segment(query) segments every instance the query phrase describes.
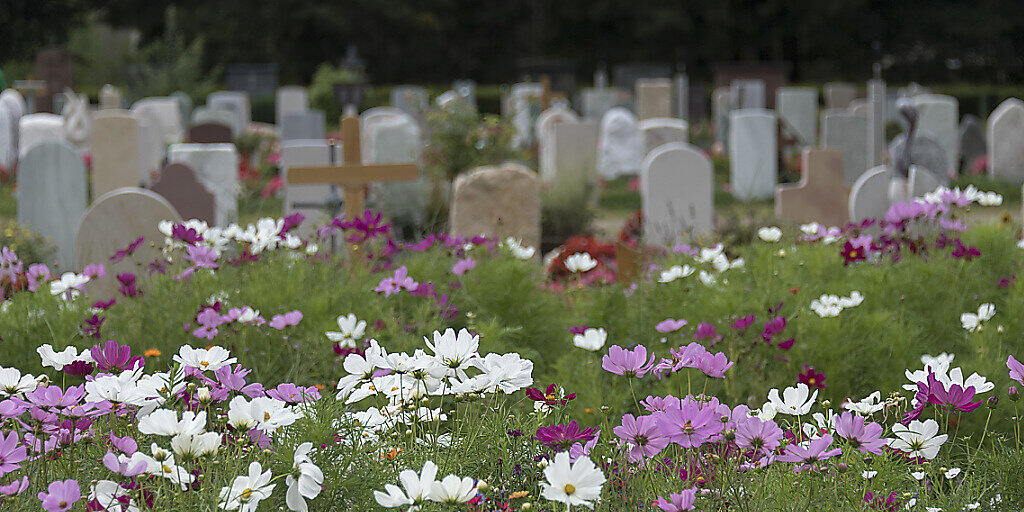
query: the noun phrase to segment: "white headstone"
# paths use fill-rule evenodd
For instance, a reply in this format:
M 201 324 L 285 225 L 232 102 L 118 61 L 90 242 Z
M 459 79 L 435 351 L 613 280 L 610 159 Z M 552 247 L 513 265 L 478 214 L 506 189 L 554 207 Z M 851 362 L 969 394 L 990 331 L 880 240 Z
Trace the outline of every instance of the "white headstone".
M 138 117 L 147 119 L 148 123 L 156 129 L 159 138 L 165 145 L 179 143 L 184 139 L 185 130 L 178 101 L 169 97 L 153 97 L 141 99 L 133 104 L 131 111 Z
M 420 128 L 413 117 L 403 112 L 399 115 L 382 117 L 371 123 L 367 138 L 370 142 L 369 153 L 364 156 L 364 163 L 415 163 L 419 161 L 422 145 Z M 388 183 L 378 183 L 371 185 L 371 203 L 399 226 L 406 227 L 424 225 L 427 203 L 430 191 L 428 181 L 422 178 L 416 181 Z
M 69 269 L 74 262 L 74 250 L 75 230 L 87 204 L 86 170 L 81 153 L 67 144 L 58 142 L 44 142 L 31 147 L 22 158 L 17 171 L 17 190 L 18 222 L 47 238 L 57 248 L 58 262 L 62 268 Z
M 669 246 L 680 241 L 683 237 L 711 233 L 713 229 L 713 199 L 714 185 L 712 164 L 700 149 L 684 143 L 671 143 L 659 147 L 647 155 L 643 163 L 641 178 L 641 192 L 643 219 L 643 235 L 645 242 L 656 245 Z
M 410 117 L 403 111 L 395 107 L 387 106 L 381 106 L 368 109 L 359 116 L 361 152 L 364 163 L 368 159 L 374 142 L 372 133 L 376 124 L 382 122 L 393 119 L 407 119 Z
M 16 161 L 19 148 L 19 130 L 20 120 L 27 112 L 27 107 L 24 99 L 18 91 L 13 89 L 7 89 L 0 92 L 0 105 L 3 105 L 9 114 L 8 121 L 10 125 L 11 140 L 13 157 Z
M 140 132 L 137 120 L 130 111 L 118 109 L 99 110 L 94 114 L 93 123 L 96 129 L 92 144 L 92 197 L 97 198 L 106 193 L 119 188 L 136 186 L 141 182 L 148 182 L 148 177 L 141 174 L 142 166 L 140 160 Z
M 206 104 L 207 108 L 217 110 L 227 110 L 233 112 L 233 118 L 231 124 L 235 137 L 247 131 L 249 123 L 251 119 L 251 110 L 249 97 L 247 93 L 239 91 L 219 91 L 208 95 Z
M 308 95 L 305 87 L 297 86 L 285 86 L 280 88 L 276 91 L 275 112 L 275 123 L 280 127 L 283 123 L 285 114 L 293 112 L 305 112 L 308 108 Z
M 106 84 L 101 87 L 99 94 L 99 110 L 116 109 L 121 109 L 123 106 L 123 101 L 121 91 L 116 87 L 111 84 Z
M 16 136 L 12 120 L 15 114 L 5 103 L 0 102 L 0 168 L 9 171 L 13 169 L 18 157 Z
M 825 84 L 824 89 L 826 109 L 840 109 L 847 108 L 856 97 L 857 90 L 853 84 L 842 82 L 830 82 Z
M 306 184 L 294 185 L 288 183 L 288 169 L 298 166 L 331 166 L 331 147 L 327 140 L 291 140 L 282 143 L 281 161 L 282 165 L 282 176 L 284 183 L 284 211 L 286 215 L 296 212 L 302 213 L 306 217 L 299 228 L 300 236 L 309 237 L 315 233 L 315 228 L 330 221 L 324 207 L 318 205 L 325 205 L 331 196 L 331 186 L 323 184 Z M 340 163 L 342 159 L 341 144 L 334 146 L 335 163 Z M 339 208 L 338 215 L 342 213 L 340 202 L 343 196 L 341 187 L 336 187 L 335 193 Z
M 773 198 L 777 182 L 777 132 L 775 115 L 771 111 L 763 109 L 741 109 L 731 112 L 729 123 L 730 182 L 733 196 L 741 200 L 766 199 Z
M 867 82 L 867 100 L 870 106 L 868 121 L 868 131 L 869 153 L 872 165 L 879 165 L 884 161 L 886 146 L 885 124 L 886 120 L 886 82 L 881 79 L 872 79 Z
M 1024 102 L 1016 98 L 1009 98 L 998 106 L 989 117 L 987 122 L 988 174 L 990 178 L 1019 182 L 1024 181 Z
M 623 107 L 614 107 L 607 112 L 602 119 L 600 129 L 598 169 L 602 176 L 611 179 L 623 174 L 638 173 L 643 157 L 643 140 L 636 116 L 629 110 Z
M 282 113 L 278 125 L 280 133 L 280 138 L 282 142 L 291 140 L 312 139 L 321 139 L 325 137 L 325 129 L 326 121 L 324 112 L 317 110 L 304 110 L 302 111 L 290 111 Z
M 182 163 L 188 165 L 195 173 L 197 179 L 215 196 L 215 223 L 219 226 L 224 226 L 237 221 L 237 195 L 239 190 L 238 175 L 239 156 L 233 144 L 194 144 L 185 143 L 172 145 L 168 151 L 168 163 Z
M 821 139 L 823 148 L 837 150 L 843 153 L 843 171 L 846 182 L 849 186 L 870 167 L 870 158 L 868 146 L 868 119 L 857 115 L 845 109 L 831 109 L 823 112 L 821 121 L 822 133 Z
M 797 137 L 803 146 L 814 146 L 817 141 L 818 95 L 817 90 L 812 87 L 779 87 L 777 91 L 776 104 L 780 122 L 787 128 L 789 132 Z
M 46 113 L 27 114 L 19 119 L 19 153 L 23 156 L 32 146 L 45 142 L 57 142 L 71 144 L 65 137 L 64 126 L 64 118 L 58 115 Z
M 554 125 L 553 141 L 554 165 L 556 175 L 554 180 L 559 186 L 568 187 L 585 193 L 597 177 L 598 124 L 590 120 L 576 123 L 559 123 Z
M 581 91 L 582 114 L 585 119 L 600 120 L 610 110 L 623 102 L 623 93 L 619 89 L 611 88 L 589 88 Z
M 200 107 L 193 110 L 191 117 L 191 126 L 204 123 L 218 123 L 230 127 L 232 131 L 232 137 L 236 138 L 242 133 L 238 130 L 237 121 L 237 117 L 234 111 L 222 109 L 213 109 L 205 107 Z
M 857 222 L 869 218 L 882 219 L 894 202 L 905 202 L 932 192 L 942 184 L 931 172 L 916 166 L 911 167 L 908 181 L 900 186 L 895 186 L 891 171 L 885 166 L 879 166 L 866 171 L 856 180 L 851 188 L 849 206 L 851 222 Z M 898 195 L 894 192 L 902 190 Z M 902 179 L 895 182 L 900 183 Z
M 516 133 L 512 139 L 512 146 L 518 148 L 525 148 L 530 146 L 535 140 L 533 129 L 540 112 L 541 98 L 543 94 L 543 85 L 538 83 L 519 83 L 512 85 L 509 100 L 512 123 L 516 129 Z
M 644 120 L 639 123 L 639 128 L 641 132 L 644 143 L 644 154 L 651 152 L 656 148 L 664 144 L 673 143 L 684 143 L 688 142 L 688 125 L 683 119 L 663 118 L 652 118 Z
M 717 145 L 724 149 L 728 142 L 728 134 L 729 118 L 731 107 L 731 90 L 727 87 L 720 87 L 713 90 L 712 105 L 715 139 Z
M 731 82 L 731 105 L 733 109 L 761 108 L 765 108 L 766 104 L 766 86 L 764 80 L 754 79 L 740 79 Z
M 935 139 L 944 148 L 946 155 L 946 163 L 951 167 L 940 171 L 940 175 L 948 175 L 959 160 L 958 103 L 956 99 L 950 96 L 935 94 L 922 94 L 913 97 L 911 101 L 918 112 L 918 131 Z
M 542 112 L 536 122 L 535 131 L 538 142 L 538 158 L 541 176 L 544 181 L 550 181 L 555 179 L 557 175 L 554 147 L 554 125 L 562 123 L 579 123 L 579 117 L 564 105 L 556 105 Z

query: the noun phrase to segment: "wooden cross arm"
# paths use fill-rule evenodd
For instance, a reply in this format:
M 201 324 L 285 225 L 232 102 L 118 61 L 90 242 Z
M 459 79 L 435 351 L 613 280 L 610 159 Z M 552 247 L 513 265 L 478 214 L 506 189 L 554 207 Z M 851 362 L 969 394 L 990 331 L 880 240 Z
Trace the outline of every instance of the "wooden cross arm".
M 299 166 L 288 168 L 287 181 L 292 184 L 319 184 L 352 185 L 366 185 L 378 182 L 413 181 L 419 179 L 419 167 L 415 164 L 390 164 L 352 165 L 345 164 L 338 166 Z

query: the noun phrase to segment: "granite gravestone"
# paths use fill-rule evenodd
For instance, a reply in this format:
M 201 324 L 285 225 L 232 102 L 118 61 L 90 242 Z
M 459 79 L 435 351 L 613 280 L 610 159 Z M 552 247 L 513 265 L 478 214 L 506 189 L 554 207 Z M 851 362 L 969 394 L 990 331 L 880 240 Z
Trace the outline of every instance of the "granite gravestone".
M 282 114 L 282 118 L 279 124 L 281 142 L 292 140 L 307 139 L 321 139 L 325 138 L 326 124 L 326 120 L 324 112 L 317 110 L 305 110 L 303 111 L 291 111 Z
M 852 101 L 856 98 L 857 90 L 853 84 L 842 82 L 830 82 L 825 84 L 824 89 L 826 109 L 842 109 L 847 108 Z
M 629 110 L 623 107 L 614 107 L 607 112 L 602 119 L 600 130 L 598 168 L 602 177 L 610 179 L 625 174 L 634 174 L 639 172 L 641 162 L 643 158 L 643 140 L 636 116 Z
M 183 164 L 170 164 L 161 171 L 158 178 L 150 189 L 168 201 L 183 219 L 199 219 L 210 225 L 215 225 L 215 197 L 197 179 L 191 168 Z
M 94 114 L 93 123 L 95 132 L 92 144 L 92 159 L 91 188 L 92 199 L 96 199 L 110 191 L 120 188 L 136 186 L 144 180 L 143 171 L 140 155 L 139 127 L 136 118 L 127 110 L 116 109 L 100 110 Z
M 778 111 L 779 120 L 791 134 L 795 135 L 803 146 L 812 146 L 816 144 L 817 140 L 818 96 L 817 89 L 810 87 L 780 87 L 777 91 L 776 103 Z
M 544 181 L 553 181 L 557 175 L 554 147 L 554 126 L 563 123 L 578 123 L 580 118 L 563 104 L 558 104 L 542 112 L 536 122 L 535 131 L 538 143 L 538 159 L 540 167 L 540 175 Z
M 226 110 L 233 113 L 232 122 L 232 127 L 233 133 L 237 136 L 247 131 L 249 123 L 251 119 L 251 108 L 248 94 L 241 91 L 221 91 L 208 94 L 206 105 L 209 109 L 216 110 Z
M 1019 182 L 1024 181 L 1024 102 L 1016 98 L 1011 98 L 1006 100 L 996 108 L 987 120 L 988 166 L 988 176 L 994 179 Z
M 239 188 L 238 176 L 239 156 L 233 144 L 194 144 L 184 143 L 171 146 L 168 152 L 168 163 L 180 163 L 188 165 L 195 173 L 196 177 L 215 197 L 215 225 L 223 227 L 237 220 L 237 196 Z
M 950 96 L 934 94 L 921 94 L 911 98 L 911 104 L 918 110 L 918 120 L 919 132 L 936 140 L 944 150 L 944 161 L 948 168 L 931 170 L 937 171 L 939 176 L 949 176 L 959 161 L 958 110 L 958 104 L 956 99 Z
M 305 87 L 297 86 L 285 86 L 278 89 L 276 93 L 275 108 L 275 123 L 280 127 L 283 123 L 285 114 L 295 112 L 305 112 L 308 108 L 308 94 Z
M 87 205 L 86 169 L 81 153 L 67 144 L 58 142 L 44 142 L 31 147 L 22 158 L 17 169 L 17 180 L 18 186 L 16 190 L 18 222 L 47 238 L 57 249 L 58 262 L 62 269 L 69 269 L 74 262 L 75 228 Z
M 653 79 L 640 79 L 636 81 L 636 100 L 638 117 L 641 121 L 652 118 L 667 118 L 672 117 L 672 84 L 670 79 L 651 78 Z
M 509 163 L 499 166 L 476 168 L 457 177 L 454 183 L 450 215 L 451 235 L 470 237 L 479 235 L 494 236 L 501 240 L 510 237 L 518 239 L 523 245 L 540 249 L 540 184 L 537 174 L 522 165 Z
M 773 198 L 777 182 L 777 122 L 773 112 L 763 109 L 742 109 L 731 112 L 729 126 L 730 182 L 733 196 L 743 201 Z
M 680 119 L 666 118 L 654 118 L 641 121 L 638 126 L 641 132 L 644 144 L 644 153 L 645 155 L 661 145 L 671 143 L 684 143 L 688 142 L 688 127 L 686 122 Z
M 822 130 L 821 139 L 823 149 L 830 149 L 838 151 L 842 154 L 843 162 L 843 176 L 847 186 L 852 185 L 860 175 L 870 167 L 870 158 L 868 146 L 868 118 L 857 115 L 845 109 L 831 109 L 822 113 L 821 126 Z
M 794 223 L 817 222 L 830 226 L 844 226 L 849 220 L 849 211 L 848 204 L 850 187 L 845 184 L 843 155 L 840 151 L 823 149 L 806 149 L 802 155 L 802 176 L 799 184 L 779 185 L 776 190 L 775 203 L 775 214 L 780 221 Z
M 649 244 L 667 246 L 681 242 L 684 238 L 709 234 L 713 231 L 713 171 L 711 163 L 701 150 L 686 143 L 669 143 L 659 147 L 647 155 L 642 165 L 641 190 L 644 241 Z

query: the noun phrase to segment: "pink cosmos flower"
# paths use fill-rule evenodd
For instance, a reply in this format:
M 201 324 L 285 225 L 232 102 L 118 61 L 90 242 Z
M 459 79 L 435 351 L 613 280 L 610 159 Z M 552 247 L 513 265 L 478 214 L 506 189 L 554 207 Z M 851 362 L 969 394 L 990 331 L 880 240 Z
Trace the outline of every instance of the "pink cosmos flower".
M 137 442 L 131 436 L 118 437 L 111 433 L 108 436 L 112 446 L 123 453 L 130 456 L 136 452 L 138 448 Z
M 46 494 L 42 492 L 38 493 L 38 497 L 42 502 L 42 507 L 49 512 L 64 512 L 71 509 L 72 505 L 78 501 L 81 497 L 81 492 L 78 482 L 74 480 L 69 479 L 64 481 L 55 481 L 49 484 Z
M 377 287 L 372 291 L 382 292 L 387 297 L 404 289 L 411 292 L 418 288 L 418 283 L 409 276 L 407 267 L 402 266 L 397 269 L 392 277 L 387 277 L 381 280 Z
M 613 428 L 613 433 L 626 443 L 629 450 L 628 457 L 631 462 L 638 462 L 655 456 L 661 452 L 670 442 L 669 438 L 664 434 L 653 416 L 641 416 L 637 419 L 631 414 L 625 414 L 622 418 L 622 425 Z
M 21 468 L 19 464 L 27 458 L 27 451 L 25 446 L 20 444 L 18 436 L 16 432 L 11 431 L 5 436 L 0 432 L 0 476 L 11 472 Z
M 105 269 L 103 264 L 91 264 L 85 266 L 83 270 L 83 275 L 92 279 L 104 278 L 106 274 Z
M 654 366 L 655 356 L 652 354 L 649 360 L 647 360 L 647 350 L 645 346 L 639 345 L 632 351 L 626 350 L 616 345 L 610 347 L 608 355 L 603 356 L 602 361 L 602 368 L 607 371 L 620 375 L 632 378 L 633 377 L 641 378 Z
M 266 391 L 266 395 L 275 399 L 290 403 L 299 403 L 316 401 L 322 398 L 318 389 L 314 386 L 304 387 L 296 385 L 292 383 L 281 383 L 277 388 L 271 389 Z
M 281 315 L 275 315 L 268 324 L 269 326 L 279 330 L 283 329 L 289 326 L 297 325 L 303 317 L 303 314 L 298 310 L 293 310 L 293 311 L 285 313 Z
M 574 443 L 590 441 L 596 437 L 594 427 L 589 427 L 581 431 L 578 424 L 573 420 L 566 424 L 558 424 L 550 426 L 538 428 L 534 437 L 543 444 L 556 452 L 567 451 Z
M 102 370 L 116 374 L 123 370 L 136 368 L 144 364 L 144 359 L 140 356 L 131 356 L 131 347 L 127 345 L 121 345 L 117 342 L 113 340 L 108 340 L 104 344 L 95 346 L 90 349 L 90 354 L 93 360 L 97 365 Z
M 784 453 L 778 457 L 778 461 L 806 464 L 811 464 L 823 461 L 842 453 L 841 449 L 837 448 L 825 451 L 833 443 L 833 437 L 829 434 L 825 434 L 819 438 L 812 440 L 807 447 L 793 444 L 787 446 Z
M 52 278 L 50 271 L 46 265 L 42 264 L 33 264 L 29 266 L 26 276 L 29 290 L 33 292 L 39 290 L 43 283 L 49 282 Z
M 1024 384 L 1024 364 L 1015 359 L 1014 355 L 1009 355 L 1006 364 L 1009 370 L 1009 377 L 1014 380 L 1023 384 Z
M 888 439 L 882 439 L 881 436 L 884 430 L 882 426 L 876 422 L 866 423 L 863 417 L 846 411 L 836 419 L 835 428 L 836 434 L 845 439 L 855 448 L 864 453 L 882 454 L 883 448 L 887 445 Z
M 655 325 L 655 330 L 661 333 L 667 333 L 676 331 L 688 324 L 687 321 L 683 319 L 676 320 L 671 318 L 668 318 Z
M 196 320 L 201 326 L 192 331 L 192 335 L 198 338 L 209 339 L 213 339 L 219 332 L 217 328 L 225 322 L 224 318 L 213 308 L 205 308 L 197 315 Z
M 148 463 L 144 460 L 139 460 L 132 464 L 130 460 L 126 458 L 122 459 L 112 452 L 108 450 L 102 460 L 105 467 L 111 471 L 127 477 L 135 477 L 147 471 Z
M 572 445 L 569 450 L 570 462 L 574 462 L 582 457 L 589 457 L 591 452 L 597 445 L 601 431 L 599 430 L 594 433 L 594 438 L 584 444 L 577 442 Z
M 21 480 L 17 480 L 13 481 L 9 484 L 0 486 L 0 495 L 11 496 L 20 494 L 28 488 L 29 482 L 27 476 L 23 476 Z
M 193 263 L 194 267 L 199 268 L 215 269 L 219 266 L 216 261 L 220 255 L 215 249 L 201 246 L 190 245 L 186 248 L 187 254 L 185 258 Z
M 752 450 L 763 453 L 773 452 L 779 445 L 784 436 L 782 431 L 773 420 L 764 421 L 756 417 L 738 418 L 735 423 L 735 442 L 740 448 Z
M 733 329 L 742 331 L 749 327 L 755 320 L 755 314 L 751 314 L 746 316 L 737 318 L 730 326 Z
M 694 510 L 693 504 L 695 501 L 697 488 L 692 488 L 681 491 L 683 492 L 671 494 L 667 500 L 659 496 L 655 503 L 659 508 L 665 512 L 680 512 Z
M 670 440 L 685 448 L 700 446 L 722 431 L 724 426 L 716 409 L 718 405 L 717 400 L 706 403 L 700 403 L 694 400 L 692 396 L 688 396 L 681 401 L 681 407 L 673 407 L 663 412 L 656 413 L 654 416 L 664 434 L 669 436 Z
M 648 396 L 647 398 L 641 401 L 641 405 L 650 412 L 665 411 L 672 407 L 681 408 L 681 403 L 680 399 L 668 394 L 667 396 L 663 397 Z
M 724 378 L 724 372 L 730 369 L 735 363 L 728 360 L 727 356 L 722 351 L 712 355 L 708 352 L 706 352 L 696 363 L 696 368 L 702 371 L 706 376 L 716 378 Z
M 703 322 L 698 325 L 693 337 L 697 340 L 712 339 L 712 344 L 720 339 L 716 332 L 714 325 L 708 322 Z
M 453 274 L 460 276 L 473 269 L 476 265 L 476 261 L 471 258 L 466 257 L 468 258 L 462 259 L 455 263 L 451 270 Z

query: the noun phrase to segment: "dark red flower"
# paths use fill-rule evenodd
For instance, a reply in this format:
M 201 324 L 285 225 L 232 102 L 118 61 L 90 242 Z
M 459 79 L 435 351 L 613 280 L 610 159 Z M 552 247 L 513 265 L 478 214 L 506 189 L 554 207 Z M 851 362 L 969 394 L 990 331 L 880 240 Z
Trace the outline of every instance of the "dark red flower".
M 563 397 L 559 398 L 557 394 L 557 388 L 555 384 L 551 384 L 542 392 L 536 388 L 529 388 L 525 391 L 528 397 L 537 402 L 542 402 L 549 406 L 564 405 L 576 397 L 575 393 L 570 394 Z
M 814 388 L 823 389 L 827 387 L 825 383 L 826 375 L 815 368 L 815 367 L 804 364 L 803 370 L 798 376 L 798 382 L 803 383 Z

